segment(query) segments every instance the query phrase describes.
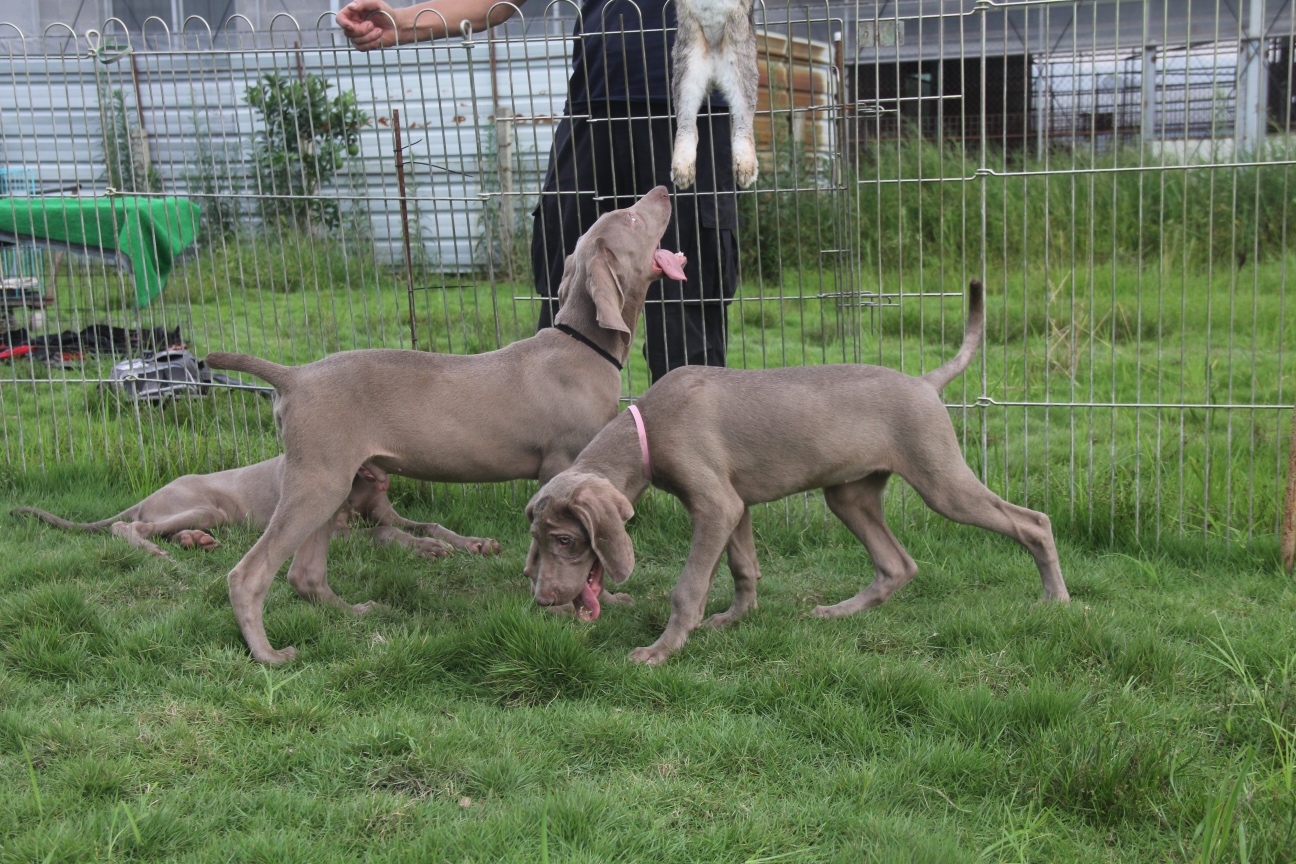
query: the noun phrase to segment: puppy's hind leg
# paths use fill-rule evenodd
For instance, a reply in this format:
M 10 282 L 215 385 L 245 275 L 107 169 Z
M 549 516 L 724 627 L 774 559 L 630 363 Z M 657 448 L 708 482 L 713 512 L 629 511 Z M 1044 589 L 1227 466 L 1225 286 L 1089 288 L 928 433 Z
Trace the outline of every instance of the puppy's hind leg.
M 363 614 L 369 610 L 372 603 L 352 605 L 345 603 L 332 589 L 327 580 L 327 567 L 329 544 L 334 532 L 334 526 L 331 520 L 310 535 L 294 554 L 287 576 L 289 582 L 300 596 L 308 601 L 330 605 L 358 614 Z
M 1016 540 L 1026 548 L 1034 558 L 1042 580 L 1044 599 L 1059 602 L 1069 602 L 1069 596 L 1061 572 L 1050 520 L 1047 515 L 1008 503 L 980 483 L 973 472 L 959 458 L 958 465 L 949 465 L 939 472 L 919 473 L 906 478 L 932 510 L 956 522 L 978 526 L 1004 535 Z
M 305 477 L 305 471 L 286 463 L 284 473 L 280 501 L 264 533 L 228 576 L 231 602 L 242 634 L 257 662 L 276 665 L 292 660 L 295 656 L 294 648 L 275 650 L 268 641 L 263 622 L 264 600 L 274 577 L 284 562 L 319 530 L 331 531 L 333 518 L 346 499 L 350 488 L 350 477 L 324 476 Z
M 853 482 L 825 489 L 824 494 L 830 509 L 864 545 L 873 561 L 875 569 L 875 579 L 854 597 L 834 605 L 814 607 L 812 614 L 822 618 L 843 617 L 879 605 L 898 589 L 913 579 L 918 567 L 886 524 L 883 506 L 883 492 L 890 476 L 890 472 L 878 472 Z
M 120 521 L 111 526 L 112 533 L 134 546 L 160 557 L 171 557 L 168 553 L 149 540 L 153 536 L 166 537 L 185 548 L 197 547 L 204 549 L 214 548 L 220 544 L 203 530 L 224 524 L 226 515 L 221 509 L 210 507 L 198 507 L 169 516 L 164 519 L 151 521 L 138 520 L 130 522 Z

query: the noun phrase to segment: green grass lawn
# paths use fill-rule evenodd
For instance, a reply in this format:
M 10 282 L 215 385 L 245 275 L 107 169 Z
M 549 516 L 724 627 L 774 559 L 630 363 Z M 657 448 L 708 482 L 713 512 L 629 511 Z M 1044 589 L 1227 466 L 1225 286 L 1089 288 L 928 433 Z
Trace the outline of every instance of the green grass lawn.
M 660 633 L 689 541 L 687 518 L 663 495 L 645 499 L 630 527 L 637 549 L 633 608 L 610 608 L 592 626 L 553 617 L 533 605 L 520 572 L 527 546 L 521 505 L 529 490 L 444 491 L 435 508 L 414 484 L 400 481 L 395 498 L 403 512 L 501 540 L 502 556 L 428 561 L 353 539 L 333 544 L 331 582 L 348 601 L 379 601 L 364 619 L 305 603 L 278 579 L 265 606 L 271 642 L 299 648 L 297 664 L 272 670 L 251 663 L 228 605 L 224 575 L 255 538 L 246 528 L 221 530 L 222 548 L 159 562 L 107 536 L 76 536 L 5 516 L 0 552 L 0 861 L 173 860 L 206 861 L 893 861 L 897 862 L 1290 861 L 1296 856 L 1296 591 L 1268 548 L 1168 539 L 1158 553 L 1105 551 L 1063 537 L 1058 546 L 1073 600 L 1067 608 L 1034 605 L 1040 585 L 1029 555 L 1005 538 L 918 516 L 897 532 L 922 568 L 917 579 L 881 608 L 838 622 L 810 619 L 809 608 L 854 594 L 872 575 L 865 551 L 818 507 L 769 508 L 757 520 L 762 605 L 749 619 L 725 632 L 699 632 L 663 669 L 638 668 L 625 656 Z M 5 477 L 0 507 L 37 502 L 63 513 L 104 514 L 134 502 L 130 480 L 109 468 L 59 467 Z M 732 587 L 722 568 L 708 611 L 726 608 Z

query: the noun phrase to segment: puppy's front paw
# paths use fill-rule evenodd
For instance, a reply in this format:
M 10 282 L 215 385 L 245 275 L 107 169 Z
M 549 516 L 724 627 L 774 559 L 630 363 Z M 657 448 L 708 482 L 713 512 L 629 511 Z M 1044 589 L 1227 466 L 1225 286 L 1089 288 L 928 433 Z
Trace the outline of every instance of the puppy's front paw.
M 602 605 L 614 605 L 631 606 L 635 605 L 635 598 L 627 593 L 612 593 L 605 590 L 601 594 L 599 599 Z
M 652 646 L 635 648 L 628 657 L 633 661 L 651 666 L 657 666 L 663 664 L 668 658 L 671 652 L 663 648 Z
M 197 548 L 205 551 L 216 548 L 220 545 L 218 540 L 205 532 L 197 529 L 187 529 L 174 534 L 172 539 L 179 544 L 182 548 L 189 549 Z
M 709 617 L 702 622 L 702 627 L 717 629 L 722 629 L 734 624 L 742 617 L 742 613 L 730 609 L 725 612 L 715 614 Z
M 273 650 L 260 654 L 254 653 L 254 659 L 261 664 L 272 666 L 277 666 L 292 662 L 296 656 L 295 648 L 290 646 L 280 650 Z
M 438 540 L 429 538 L 418 540 L 414 548 L 418 555 L 429 560 L 434 560 L 452 555 L 455 551 L 452 547 Z
M 467 547 L 468 551 L 478 554 L 487 555 L 495 555 L 500 553 L 500 544 L 496 540 L 488 538 L 465 538 L 468 544 Z
M 752 137 L 742 137 L 734 140 L 732 150 L 735 179 L 740 187 L 747 188 L 755 182 L 758 176 L 758 164 Z

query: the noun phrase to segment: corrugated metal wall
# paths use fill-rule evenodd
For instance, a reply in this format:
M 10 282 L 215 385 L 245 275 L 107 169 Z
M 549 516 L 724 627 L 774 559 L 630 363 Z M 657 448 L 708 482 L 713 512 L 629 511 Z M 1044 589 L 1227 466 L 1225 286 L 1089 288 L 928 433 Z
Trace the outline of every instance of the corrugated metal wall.
M 0 165 L 23 166 L 44 188 L 79 186 L 87 194 L 104 191 L 104 122 L 110 111 L 103 94 L 120 89 L 131 126 L 139 123 L 147 133 L 149 157 L 167 193 L 184 194 L 191 189 L 203 146 L 210 150 L 225 191 L 255 193 L 250 146 L 257 124 L 243 94 L 265 74 L 322 75 L 333 84 L 329 95 L 352 89 L 371 121 L 361 134 L 359 155 L 350 158 L 332 185 L 345 202 L 348 195 L 366 201 L 378 260 L 400 261 L 400 225 L 392 126 L 397 110 L 404 130 L 407 196 L 419 200 L 417 231 L 427 259 L 451 273 L 470 269 L 484 190 L 497 183 L 498 164 L 493 151 L 497 111 L 504 108 L 512 116 L 514 180 L 518 188 L 536 189 L 547 158 L 555 117 L 561 113 L 568 71 L 570 43 L 563 35 L 489 44 L 484 40 L 451 42 L 362 54 L 332 43 L 334 34 L 280 32 L 229 39 L 225 48 L 198 50 L 193 38 L 147 39 L 148 47 L 124 53 L 101 48 L 97 59 L 83 39 L 51 56 L 47 46 L 11 41 L 0 46 Z

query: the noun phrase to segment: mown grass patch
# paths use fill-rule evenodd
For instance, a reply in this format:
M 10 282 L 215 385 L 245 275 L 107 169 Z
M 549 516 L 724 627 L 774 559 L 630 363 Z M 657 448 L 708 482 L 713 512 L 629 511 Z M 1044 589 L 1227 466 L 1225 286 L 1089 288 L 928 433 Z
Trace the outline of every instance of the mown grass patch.
M 756 519 L 763 573 L 760 609 L 729 631 L 698 633 L 664 669 L 638 668 L 625 655 L 658 635 L 688 545 L 687 519 L 664 497 L 645 500 L 630 527 L 639 551 L 632 608 L 612 607 L 591 627 L 534 608 L 520 573 L 526 544 L 519 495 L 402 496 L 410 513 L 502 540 L 504 553 L 493 560 L 460 555 L 435 563 L 352 539 L 333 544 L 330 581 L 347 599 L 379 601 L 367 618 L 305 604 L 279 579 L 265 607 L 271 641 L 299 647 L 297 664 L 268 670 L 250 662 L 228 607 L 223 576 L 255 537 L 243 528 L 222 531 L 223 547 L 161 563 L 104 536 L 73 535 L 7 517 L 0 554 L 0 861 L 116 859 L 179 860 L 539 860 L 542 838 L 550 860 L 1041 861 L 1290 861 L 1296 854 L 1296 791 L 1290 778 L 1296 589 L 1274 563 L 1273 549 L 1188 542 L 1161 552 L 1098 550 L 1064 538 L 1059 552 L 1076 599 L 1066 608 L 1033 605 L 1040 589 L 1031 559 L 1008 540 L 934 520 L 897 529 L 922 568 L 915 582 L 880 609 L 827 623 L 806 615 L 813 603 L 847 597 L 872 576 L 866 553 L 839 525 L 777 507 Z M 86 473 L 80 486 L 33 474 L 5 487 L 4 507 L 43 498 L 85 513 L 133 497 L 128 479 Z M 723 610 L 732 594 L 723 569 L 707 611 Z

